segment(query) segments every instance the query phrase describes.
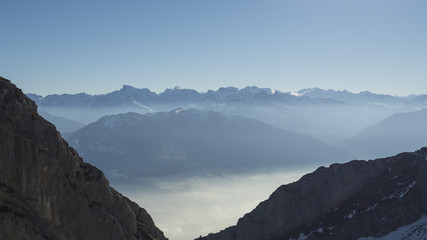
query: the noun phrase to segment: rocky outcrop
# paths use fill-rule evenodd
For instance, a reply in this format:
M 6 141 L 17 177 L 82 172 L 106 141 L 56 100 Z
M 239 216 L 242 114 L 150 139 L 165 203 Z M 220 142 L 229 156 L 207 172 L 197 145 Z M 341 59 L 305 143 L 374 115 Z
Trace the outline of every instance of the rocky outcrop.
M 6 79 L 0 78 L 0 239 L 81 240 L 108 239 L 115 240 L 119 239 L 140 240 L 166 239 L 161 231 L 155 226 L 153 221 L 146 211 L 110 187 L 108 181 L 100 170 L 82 161 L 76 151 L 68 146 L 57 131 L 54 126 L 38 115 L 36 105 L 18 89 Z
M 211 240 L 268 240 L 291 239 L 358 239 L 362 237 L 380 237 L 401 227 L 415 222 L 427 213 L 427 148 L 423 148 L 413 153 L 403 153 L 392 157 L 368 161 L 354 161 L 344 164 L 334 164 L 327 168 L 321 167 L 315 171 L 302 177 L 299 181 L 279 187 L 267 200 L 261 203 L 252 211 L 239 220 L 237 225 L 226 229 L 216 234 L 212 234 L 200 239 Z

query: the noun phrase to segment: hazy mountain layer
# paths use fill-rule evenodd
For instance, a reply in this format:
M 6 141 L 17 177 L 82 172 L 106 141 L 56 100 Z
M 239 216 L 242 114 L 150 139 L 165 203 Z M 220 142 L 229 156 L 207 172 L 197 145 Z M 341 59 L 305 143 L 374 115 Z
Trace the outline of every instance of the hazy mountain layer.
M 401 227 L 415 223 L 410 226 L 423 226 L 422 216 L 427 213 L 427 147 L 412 153 L 403 153 L 392 157 L 368 161 L 353 161 L 343 164 L 334 164 L 327 168 L 321 167 L 315 171 L 302 177 L 299 181 L 279 187 L 267 200 L 261 203 L 251 212 L 238 220 L 237 225 L 199 239 L 214 240 L 261 240 L 298 239 L 346 239 L 351 240 L 363 237 L 380 237 L 392 232 Z M 418 229 L 409 227 L 405 229 L 406 237 L 413 236 L 421 236 L 415 239 L 423 239 Z
M 38 115 L 36 105 L 18 89 L 6 79 L 0 78 L 0 219 L 0 239 L 15 240 L 29 239 L 50 240 L 79 240 L 108 239 L 115 240 L 119 239 L 140 240 L 166 239 L 163 234 L 155 225 L 149 214 L 143 209 L 110 187 L 108 182 L 103 173 L 96 168 L 82 161 L 75 150 L 69 147 L 56 130 L 54 126 Z
M 303 89 L 298 91 L 297 95 L 302 96 L 308 96 L 314 98 L 325 98 L 332 99 L 343 102 L 351 104 L 371 105 L 396 106 L 411 104 L 417 105 L 422 104 L 417 97 L 423 96 L 412 96 L 402 97 L 394 96 L 383 94 L 378 94 L 372 93 L 368 91 L 364 91 L 359 93 L 353 93 L 346 90 L 340 91 L 332 90 L 330 89 L 326 90 L 318 88 L 312 88 L 308 89 Z
M 84 126 L 82 123 L 72 120 L 62 117 L 54 116 L 44 111 L 39 111 L 39 114 L 44 118 L 50 122 L 54 124 L 58 131 L 62 134 L 66 134 L 71 133 Z
M 366 91 L 358 93 L 353 93 L 346 90 L 340 91 L 330 89 L 326 90 L 318 88 L 302 89 L 296 93 L 284 92 L 268 88 L 259 88 L 254 86 L 241 89 L 234 87 L 222 87 L 215 91 L 199 92 L 192 89 L 184 89 L 177 87 L 172 89 L 168 89 L 158 94 L 146 88 L 140 89 L 130 86 L 124 85 L 122 89 L 110 93 L 99 95 L 91 95 L 84 93 L 74 94 L 48 95 L 44 97 L 36 94 L 28 94 L 29 97 L 41 106 L 52 107 L 106 107 L 145 104 L 152 105 L 176 103 L 199 104 L 219 103 L 228 104 L 269 104 L 273 103 L 280 104 L 338 104 L 342 103 L 357 104 L 397 106 L 406 104 L 415 105 L 426 105 L 426 95 L 413 95 L 401 97 L 384 94 L 377 94 Z
M 423 146 L 427 146 L 427 110 L 425 109 L 420 111 L 405 113 L 401 113 L 393 115 L 375 125 L 368 127 L 355 136 L 342 142 L 341 146 L 351 149 L 356 156 L 363 158 L 378 158 L 376 157 L 391 155 L 406 151 L 413 151 Z
M 329 163 L 351 159 L 350 154 L 313 138 L 293 132 L 277 129 L 256 120 L 235 116 L 228 116 L 214 112 L 207 112 L 193 109 L 189 110 L 178 109 L 168 112 L 143 115 L 135 113 L 131 113 L 107 116 L 75 132 L 68 140 L 87 160 L 104 170 L 112 177 L 133 178 L 140 176 L 175 174 L 199 171 L 215 173 L 259 171 L 263 169 Z
M 169 111 L 179 107 L 184 108 L 196 108 L 202 110 L 220 112 L 229 115 L 239 115 L 257 119 L 278 128 L 303 133 L 327 142 L 333 143 L 353 136 L 366 127 L 373 125 L 395 113 L 414 111 L 427 105 L 425 95 L 401 97 L 363 92 L 357 94 L 346 91 L 325 90 L 316 88 L 302 90 L 297 93 L 286 93 L 267 88 L 249 87 L 241 89 L 229 87 L 203 93 L 190 89 L 183 89 L 176 87 L 158 94 L 146 89 L 138 89 L 124 84 L 123 89 L 102 95 L 74 94 L 50 95 L 44 97 L 33 94 L 28 94 L 39 106 L 41 110 L 45 111 L 55 116 L 59 116 L 86 124 L 91 123 L 106 115 L 131 112 L 144 113 Z

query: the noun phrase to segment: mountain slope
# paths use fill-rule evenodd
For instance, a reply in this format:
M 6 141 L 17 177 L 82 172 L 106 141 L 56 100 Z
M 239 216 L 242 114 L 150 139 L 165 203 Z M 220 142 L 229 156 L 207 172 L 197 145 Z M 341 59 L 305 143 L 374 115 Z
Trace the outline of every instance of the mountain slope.
M 362 158 L 376 158 L 382 156 L 392 155 L 400 152 L 413 151 L 423 146 L 427 146 L 427 109 L 413 112 L 395 114 L 376 124 L 361 131 L 359 134 L 340 143 L 341 146 L 352 150 L 355 155 Z
M 413 111 L 426 106 L 423 95 L 417 96 L 400 97 L 363 92 L 357 94 L 346 91 L 340 91 L 317 89 L 305 89 L 295 93 L 285 93 L 269 88 L 247 87 L 240 89 L 234 87 L 220 88 L 214 91 L 201 92 L 191 89 L 183 89 L 176 87 L 158 94 L 147 89 L 138 89 L 130 86 L 124 85 L 122 89 L 113 92 L 100 95 L 91 95 L 83 93 L 41 96 L 33 94 L 27 95 L 38 104 L 40 109 L 53 115 L 62 117 L 86 124 L 91 123 L 106 115 L 131 112 L 144 113 L 169 111 L 178 108 L 196 108 L 202 110 L 219 112 L 230 115 L 239 115 L 257 119 L 278 128 L 303 133 L 324 141 L 331 143 L 342 140 L 355 135 L 363 129 L 395 113 Z
M 315 171 L 302 177 L 299 181 L 279 187 L 267 200 L 261 203 L 251 212 L 247 214 L 238 221 L 237 225 L 226 229 L 216 234 L 212 234 L 200 239 L 213 240 L 268 240 L 291 239 L 358 239 L 362 237 L 379 237 L 394 231 L 400 227 L 414 223 L 427 213 L 427 147 L 412 153 L 403 153 L 392 157 L 368 161 L 353 161 L 343 164 L 333 164 L 329 168 L 321 167 Z
M 361 238 L 358 240 L 422 240 L 426 238 L 427 234 L 427 217 L 424 215 L 422 218 L 415 222 L 405 226 L 399 228 L 394 231 L 389 233 L 386 235 L 376 238 L 375 237 Z
M 54 126 L 38 115 L 36 105 L 9 81 L 4 78 L 0 78 L 0 201 L 0 239 L 80 240 L 107 239 L 113 240 L 122 239 L 136 240 L 157 239 L 162 240 L 166 239 L 163 234 L 155 225 L 149 214 L 143 209 L 110 187 L 108 182 L 103 173 L 96 168 L 82 161 L 75 150 L 69 147 L 56 130 Z
M 39 111 L 39 114 L 44 118 L 50 122 L 54 124 L 58 131 L 62 134 L 64 134 L 71 133 L 84 126 L 84 124 L 65 118 L 52 115 L 47 112 L 43 111 Z
M 187 110 L 177 109 L 169 112 L 143 115 L 135 113 L 131 113 L 107 116 L 75 132 L 68 140 L 89 161 L 99 166 L 111 176 L 133 177 L 140 175 L 153 175 L 174 174 L 197 171 L 212 172 L 245 172 L 268 168 L 284 167 L 349 160 L 351 156 L 346 152 L 304 135 L 274 128 L 256 120 L 235 116 L 228 116 L 214 112 L 207 112 L 193 109 Z

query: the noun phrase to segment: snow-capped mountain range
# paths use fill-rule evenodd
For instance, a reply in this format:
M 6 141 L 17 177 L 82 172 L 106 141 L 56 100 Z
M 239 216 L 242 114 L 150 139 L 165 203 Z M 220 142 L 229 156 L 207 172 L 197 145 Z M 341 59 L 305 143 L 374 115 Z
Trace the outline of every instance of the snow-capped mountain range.
M 121 89 L 110 93 L 99 95 L 89 95 L 84 93 L 41 96 L 33 94 L 26 94 L 37 103 L 41 114 L 55 123 L 60 131 L 67 136 L 75 130 L 76 122 L 85 125 L 96 121 L 106 115 L 134 112 L 142 114 L 161 112 L 168 112 L 176 108 L 195 109 L 218 112 L 229 116 L 236 115 L 257 119 L 276 128 L 301 133 L 321 140 L 325 142 L 347 148 L 356 155 L 365 158 L 371 158 L 382 156 L 384 152 L 378 144 L 388 146 L 389 141 L 378 141 L 367 145 L 369 149 L 360 147 L 369 141 L 356 141 L 359 137 L 372 130 L 374 126 L 394 114 L 401 114 L 419 111 L 427 107 L 427 95 L 412 95 L 403 97 L 372 93 L 367 91 L 358 93 L 353 93 L 348 91 L 326 90 L 318 88 L 304 89 L 297 92 L 283 92 L 269 88 L 247 87 L 241 89 L 234 87 L 227 87 L 201 92 L 191 89 L 173 88 L 157 94 L 146 88 L 140 89 L 125 85 Z M 412 139 L 410 149 L 402 146 L 408 146 L 397 141 L 400 147 L 395 151 L 386 154 L 392 154 L 398 151 L 412 151 L 422 146 L 414 134 L 408 133 Z M 404 129 L 403 123 L 393 125 L 391 132 L 395 132 L 399 129 Z M 66 119 L 72 120 L 73 126 L 64 125 Z M 60 121 L 52 118 L 51 116 L 64 118 Z M 379 139 L 387 135 L 382 134 L 374 139 Z
M 340 104 L 342 103 L 332 98 L 326 99 L 323 97 L 315 97 L 302 94 L 298 96 L 268 88 L 259 88 L 254 86 L 241 89 L 230 87 L 220 88 L 216 91 L 210 90 L 206 92 L 201 92 L 191 89 L 183 89 L 179 87 L 168 89 L 158 94 L 146 88 L 140 89 L 128 85 L 124 85 L 121 89 L 110 93 L 98 95 L 90 95 L 85 93 L 71 94 L 57 94 L 42 96 L 30 93 L 26 94 L 40 106 L 53 107 L 106 107 L 141 104 L 144 105 L 153 105 L 177 103 L 182 104 L 192 104 L 201 105 L 217 103 L 227 104 L 250 103 L 255 104 L 288 103 L 286 104 L 309 103 Z
M 183 89 L 179 87 L 168 89 L 158 94 L 146 88 L 139 89 L 125 84 L 121 89 L 110 93 L 98 95 L 90 95 L 85 93 L 71 94 L 56 94 L 44 96 L 45 97 L 32 93 L 26 94 L 40 106 L 59 107 L 91 107 L 114 106 L 140 104 L 148 104 L 181 103 L 195 104 L 222 103 L 226 104 L 241 103 L 283 103 L 292 104 L 301 103 L 310 104 L 314 103 L 333 104 L 340 104 L 344 103 L 351 104 L 387 104 L 391 106 L 396 105 L 427 105 L 427 95 L 412 95 L 403 97 L 381 94 L 377 94 L 366 91 L 358 93 L 353 93 L 346 90 L 336 90 L 316 88 L 304 89 L 297 92 L 283 92 L 269 88 L 260 88 L 255 86 L 251 86 L 240 89 L 235 87 L 222 87 L 215 91 L 199 92 L 193 89 Z

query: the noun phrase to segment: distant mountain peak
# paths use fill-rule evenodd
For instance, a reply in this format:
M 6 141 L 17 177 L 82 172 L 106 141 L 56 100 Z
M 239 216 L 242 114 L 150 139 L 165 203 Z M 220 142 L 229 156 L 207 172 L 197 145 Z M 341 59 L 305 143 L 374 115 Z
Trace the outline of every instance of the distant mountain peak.
M 179 114 L 185 110 L 181 108 L 178 108 L 173 111 L 175 114 Z
M 120 90 L 125 91 L 133 91 L 137 89 L 137 88 L 134 87 L 129 85 L 123 85 L 122 89 Z
M 249 92 L 255 94 L 262 92 L 269 93 L 269 94 L 273 94 L 279 91 L 269 88 L 260 88 L 256 86 L 248 86 L 244 88 L 239 91 L 245 92 Z
M 133 106 L 138 105 L 150 111 L 150 109 L 155 110 L 154 106 L 158 104 L 174 104 L 174 107 L 182 106 L 186 107 L 193 106 L 207 106 L 211 104 L 215 105 L 242 104 L 247 105 L 264 104 L 271 104 L 277 106 L 303 105 L 314 104 L 338 104 L 367 105 L 399 106 L 406 105 L 427 105 L 425 96 L 398 97 L 387 95 L 372 93 L 368 91 L 364 91 L 360 93 L 353 93 L 346 90 L 334 90 L 330 89 L 326 90 L 317 87 L 302 89 L 295 93 L 289 92 L 283 92 L 270 88 L 262 88 L 255 86 L 247 86 L 241 89 L 234 87 L 222 87 L 215 91 L 200 92 L 196 90 L 178 87 L 168 88 L 158 94 L 152 92 L 147 88 L 140 89 L 129 85 L 124 85 L 121 89 L 110 93 L 98 95 L 89 95 L 85 93 L 74 94 L 50 95 L 44 97 L 34 94 L 26 94 L 40 106 L 55 107 L 88 107 Z
M 315 88 L 308 88 L 299 90 L 297 93 L 301 95 L 308 95 L 318 93 L 316 94 L 323 93 L 338 93 L 351 94 L 355 94 L 345 89 L 343 90 L 323 89 L 318 87 L 313 87 Z
M 236 91 L 236 93 L 239 89 L 237 87 L 229 86 L 227 87 L 221 87 L 217 90 L 220 91 Z

